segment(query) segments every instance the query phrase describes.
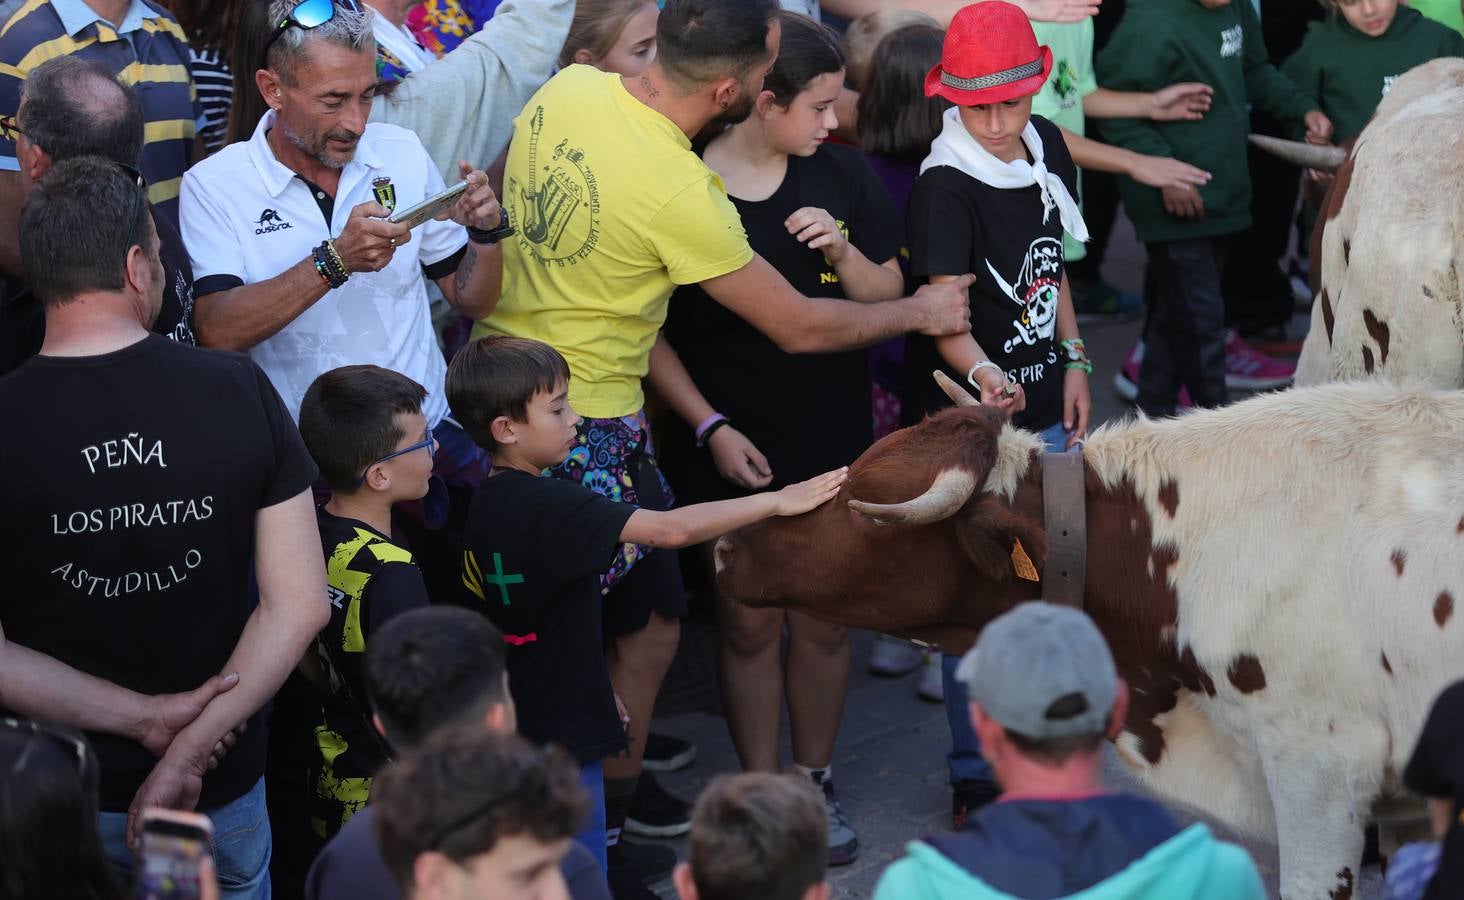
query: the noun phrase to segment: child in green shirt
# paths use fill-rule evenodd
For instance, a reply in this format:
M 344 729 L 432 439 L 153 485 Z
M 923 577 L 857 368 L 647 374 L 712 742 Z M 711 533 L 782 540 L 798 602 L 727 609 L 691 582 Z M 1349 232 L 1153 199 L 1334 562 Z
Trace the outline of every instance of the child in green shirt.
M 1335 128 L 1334 140 L 1340 144 L 1357 136 L 1366 125 L 1380 101 L 1398 76 L 1437 57 L 1464 56 L 1464 36 L 1393 0 L 1377 0 L 1365 6 L 1360 0 L 1323 0 L 1332 12 L 1326 20 L 1312 24 L 1301 47 L 1285 62 L 1281 70 L 1303 90 L 1315 95 Z
M 1129 0 L 1125 16 L 1098 60 L 1099 82 L 1115 90 L 1152 91 L 1177 80 L 1205 83 L 1214 89 L 1210 111 L 1201 120 L 1158 123 L 1129 118 L 1105 123 L 1105 133 L 1115 144 L 1140 153 L 1178 158 L 1210 171 L 1213 180 L 1197 189 L 1151 188 L 1125 178 L 1119 183 L 1125 207 L 1149 253 L 1149 278 L 1154 300 L 1138 382 L 1138 406 L 1150 416 L 1173 415 L 1181 388 L 1187 388 L 1196 406 L 1217 406 L 1226 403 L 1226 336 L 1221 280 L 1228 239 L 1250 227 L 1250 179 L 1246 159 L 1246 136 L 1250 128 L 1249 107 L 1253 104 L 1286 121 L 1304 121 L 1311 140 L 1329 140 L 1333 126 L 1316 102 L 1268 62 L 1256 13 L 1250 0 Z

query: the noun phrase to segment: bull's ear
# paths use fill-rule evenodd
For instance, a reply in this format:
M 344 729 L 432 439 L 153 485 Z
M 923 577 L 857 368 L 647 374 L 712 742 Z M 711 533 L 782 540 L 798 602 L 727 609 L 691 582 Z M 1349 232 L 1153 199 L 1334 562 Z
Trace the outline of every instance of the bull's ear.
M 1041 569 L 1045 564 L 1048 550 L 1045 532 L 1040 525 L 1028 518 L 1015 513 L 993 495 L 985 494 L 979 501 L 971 503 L 961 515 L 961 524 L 957 531 L 959 546 L 981 574 L 994 581 L 1016 579 L 1018 563 L 1014 558 L 1015 545 L 1019 540 L 1028 557 Z

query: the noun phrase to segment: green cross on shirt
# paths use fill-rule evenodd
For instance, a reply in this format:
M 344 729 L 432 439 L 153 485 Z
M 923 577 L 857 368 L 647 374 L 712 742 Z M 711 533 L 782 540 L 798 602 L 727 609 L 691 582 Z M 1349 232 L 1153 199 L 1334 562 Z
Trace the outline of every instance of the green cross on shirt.
M 511 605 L 507 585 L 524 583 L 524 577 L 520 574 L 505 574 L 503 570 L 501 555 L 496 552 L 492 554 L 494 571 L 484 577 L 488 584 L 496 585 L 499 589 L 502 601 L 505 606 Z

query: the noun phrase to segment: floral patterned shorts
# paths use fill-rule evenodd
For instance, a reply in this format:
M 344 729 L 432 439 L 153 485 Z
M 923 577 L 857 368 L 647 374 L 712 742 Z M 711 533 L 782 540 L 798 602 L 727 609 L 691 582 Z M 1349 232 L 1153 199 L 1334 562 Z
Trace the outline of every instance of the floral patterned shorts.
M 650 426 L 643 410 L 625 417 L 604 419 L 585 419 L 580 422 L 578 443 L 563 463 L 548 471 L 550 476 L 576 482 L 612 500 L 654 510 L 667 510 L 674 504 L 674 496 L 655 460 Z M 624 543 L 610 568 L 601 578 L 602 593 L 607 592 L 624 578 L 634 565 L 652 552 L 651 547 Z

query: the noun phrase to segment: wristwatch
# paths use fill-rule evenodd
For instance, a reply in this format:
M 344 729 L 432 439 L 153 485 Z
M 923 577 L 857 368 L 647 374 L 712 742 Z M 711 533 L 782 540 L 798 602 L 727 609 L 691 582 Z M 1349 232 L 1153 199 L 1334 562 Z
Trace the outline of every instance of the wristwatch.
M 474 243 L 481 245 L 493 245 L 514 234 L 516 230 L 512 224 L 507 210 L 503 209 L 501 215 L 501 220 L 498 226 L 489 230 L 480 229 L 472 226 L 467 227 L 469 239 Z

